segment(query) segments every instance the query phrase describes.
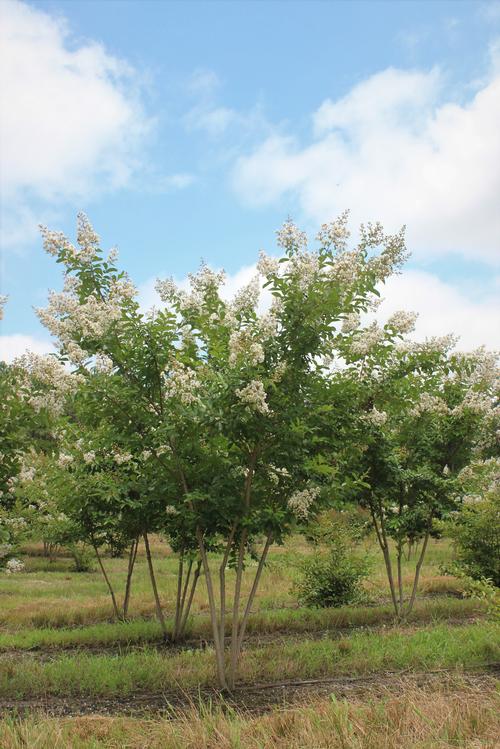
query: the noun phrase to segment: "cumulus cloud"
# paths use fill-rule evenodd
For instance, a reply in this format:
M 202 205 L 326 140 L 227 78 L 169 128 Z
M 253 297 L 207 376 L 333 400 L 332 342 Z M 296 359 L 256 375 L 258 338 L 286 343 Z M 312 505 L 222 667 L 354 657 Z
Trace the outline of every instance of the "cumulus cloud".
M 1 32 L 2 60 L 0 83 L 4 102 L 0 131 L 2 157 L 1 188 L 4 217 L 4 242 L 16 242 L 23 238 L 33 223 L 30 207 L 36 203 L 38 215 L 44 215 L 52 203 L 70 200 L 80 200 L 104 189 L 113 189 L 128 184 L 139 163 L 139 146 L 151 125 L 140 104 L 140 85 L 135 71 L 125 62 L 111 55 L 100 45 L 91 41 L 75 42 L 65 22 L 37 8 L 15 0 L 3 0 Z
M 292 135 L 274 132 L 250 153 L 237 159 L 232 176 L 233 186 L 243 200 L 252 205 L 265 205 L 290 197 L 297 199 L 304 215 L 315 222 L 328 220 L 347 207 L 351 209 L 355 221 L 380 220 L 392 231 L 407 223 L 409 245 L 417 256 L 433 256 L 452 252 L 486 262 L 500 262 L 500 74 L 492 59 L 492 73 L 466 101 L 456 102 L 445 96 L 445 80 L 437 69 L 426 72 L 387 69 L 354 86 L 345 96 L 336 100 L 326 99 L 312 115 L 310 141 L 304 144 Z
M 22 355 L 28 351 L 39 354 L 55 353 L 54 345 L 49 341 L 36 338 L 32 336 L 19 334 L 13 334 L 11 335 L 0 335 L 0 361 L 12 362 L 16 358 Z

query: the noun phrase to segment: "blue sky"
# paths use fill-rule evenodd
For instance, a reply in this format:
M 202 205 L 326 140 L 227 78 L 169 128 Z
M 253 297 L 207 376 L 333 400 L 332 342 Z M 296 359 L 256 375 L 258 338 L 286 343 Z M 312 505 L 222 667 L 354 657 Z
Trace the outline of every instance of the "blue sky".
M 60 269 L 43 252 L 36 228 L 40 222 L 73 236 L 76 212 L 84 209 L 107 246 L 119 246 L 121 263 L 130 273 L 146 305 L 154 302 L 153 281 L 157 275 L 181 279 L 203 259 L 215 267 L 223 266 L 235 282 L 246 280 L 260 248 L 274 252 L 274 232 L 290 214 L 313 237 L 318 225 L 350 207 L 354 223 L 380 219 L 391 232 L 406 222 L 412 258 L 406 271 L 387 285 L 382 313 L 405 307 L 419 311 L 419 336 L 458 332 L 465 348 L 483 344 L 500 347 L 500 2 L 120 2 L 22 2 L 2 0 L 4 100 L 10 102 L 2 121 L 2 221 L 1 294 L 9 294 L 0 336 L 0 354 L 10 359 L 27 347 L 47 351 L 48 336 L 37 321 L 32 307 L 43 305 L 49 288 L 60 288 Z

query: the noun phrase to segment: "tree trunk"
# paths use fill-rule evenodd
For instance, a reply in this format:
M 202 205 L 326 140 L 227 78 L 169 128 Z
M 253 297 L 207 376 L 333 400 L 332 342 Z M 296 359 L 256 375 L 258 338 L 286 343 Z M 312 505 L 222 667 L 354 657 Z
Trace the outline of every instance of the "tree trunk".
M 145 544 L 147 561 L 148 563 L 149 572 L 155 601 L 157 615 L 165 640 L 167 637 L 167 631 L 164 617 L 158 592 L 152 561 L 148 536 L 146 532 L 144 532 L 143 536 Z
M 199 560 L 196 567 L 194 574 L 190 592 L 189 597 L 184 607 L 183 603 L 183 616 L 181 621 L 179 633 L 179 637 L 183 637 L 185 632 L 186 625 L 189 615 L 191 608 L 192 603 L 200 574 L 202 562 Z
M 411 612 L 415 601 L 420 573 L 424 558 L 430 534 L 432 518 L 432 515 L 429 521 L 428 527 L 423 543 L 421 551 L 416 567 L 414 582 L 412 591 L 411 595 L 406 612 L 407 617 Z
M 112 586 L 103 564 L 101 557 L 98 550 L 97 544 L 93 543 L 93 547 L 101 570 L 107 585 L 112 601 L 114 611 L 116 619 L 120 618 L 119 610 L 117 604 L 116 597 Z
M 224 643 L 220 641 L 220 633 L 217 618 L 217 612 L 212 578 L 206 549 L 201 531 L 198 527 L 196 533 L 204 570 L 207 589 L 209 601 L 209 605 L 216 658 L 218 678 L 221 688 L 227 690 L 228 686 L 225 674 L 224 651 Z
M 129 556 L 127 576 L 124 599 L 123 606 L 123 619 L 126 620 L 128 612 L 130 598 L 132 577 L 136 559 L 139 541 L 139 536 L 132 543 Z

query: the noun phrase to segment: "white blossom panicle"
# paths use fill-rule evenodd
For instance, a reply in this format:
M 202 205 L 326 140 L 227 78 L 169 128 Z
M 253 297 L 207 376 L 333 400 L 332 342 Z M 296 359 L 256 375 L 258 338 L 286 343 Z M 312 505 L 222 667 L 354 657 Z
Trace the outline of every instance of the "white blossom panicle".
M 384 339 L 384 331 L 380 328 L 376 322 L 374 322 L 367 328 L 359 332 L 359 333 L 353 341 L 351 347 L 352 352 L 357 355 L 366 355 L 378 344 Z
M 174 281 L 172 277 L 165 279 L 157 279 L 155 285 L 155 290 L 158 294 L 161 300 L 165 303 L 171 303 L 178 298 L 179 289 Z
M 118 258 L 119 253 L 117 248 L 116 247 L 112 247 L 109 251 L 107 258 L 107 262 L 113 265 Z
M 287 363 L 281 360 L 274 368 L 271 374 L 271 381 L 274 383 L 278 383 L 282 380 L 285 373 L 287 369 Z
M 90 464 L 94 463 L 96 456 L 96 455 L 94 451 L 89 451 L 84 453 L 83 454 L 83 459 L 86 464 Z
M 259 380 L 253 380 L 244 387 L 236 390 L 236 394 L 240 401 L 252 410 L 262 414 L 268 414 L 270 410 L 267 402 L 265 389 L 263 383 Z
M 66 345 L 77 336 L 87 338 L 98 338 L 105 334 L 113 323 L 121 317 L 121 311 L 118 294 L 108 300 L 99 300 L 91 294 L 82 304 L 73 292 L 49 292 L 49 305 L 45 308 L 37 308 L 36 313 L 43 325 L 59 340 L 62 345 Z
M 29 390 L 28 401 L 36 412 L 46 409 L 55 415 L 62 413 L 65 397 L 73 393 L 82 381 L 82 376 L 69 372 L 54 356 L 48 355 L 42 356 L 32 352 L 28 352 L 15 360 L 14 365 L 25 371 L 26 385 Z M 40 391 L 36 388 L 40 385 L 44 388 Z
M 404 311 L 402 310 L 396 312 L 390 316 L 387 322 L 387 326 L 394 329 L 398 334 L 406 334 L 411 332 L 415 329 L 415 325 L 418 315 L 417 313 Z
M 161 445 L 155 449 L 156 456 L 160 456 L 164 454 L 171 454 L 172 452 L 172 448 L 167 444 L 163 444 L 165 445 Z
M 189 405 L 198 401 L 198 391 L 200 384 L 195 370 L 187 367 L 175 361 L 166 377 L 165 386 L 165 397 L 172 399 L 174 398 L 184 405 Z
M 45 251 L 52 256 L 58 256 L 61 251 L 68 251 L 73 257 L 77 257 L 77 250 L 69 241 L 63 232 L 50 231 L 47 227 L 40 225 L 39 229 L 43 239 L 43 246 Z
M 275 308 L 261 315 L 258 319 L 257 326 L 258 324 L 259 337 L 263 340 L 267 340 L 275 337 L 278 332 L 278 319 L 275 312 Z
M 354 312 L 349 314 L 343 319 L 342 324 L 342 332 L 347 334 L 355 330 L 359 327 L 360 323 L 360 316 L 358 312 Z
M 362 237 L 360 245 L 363 249 L 373 247 L 382 246 L 383 248 L 379 254 L 369 258 L 368 265 L 375 274 L 378 281 L 384 281 L 392 274 L 398 272 L 401 266 L 407 259 L 409 255 L 405 242 L 405 226 L 396 235 L 385 235 L 380 224 L 376 224 L 369 224 L 365 227 L 362 227 Z
M 317 278 L 320 271 L 320 258 L 317 252 L 297 251 L 291 258 L 287 265 L 287 271 L 295 276 L 298 280 L 300 290 L 307 291 L 313 281 Z
M 465 395 L 462 402 L 452 410 L 452 415 L 460 415 L 468 411 L 480 415 L 487 415 L 493 412 L 494 406 L 491 396 L 485 393 L 478 392 L 470 389 Z
M 89 358 L 89 353 L 82 348 L 76 343 L 73 341 L 68 341 L 65 345 L 61 347 L 68 358 L 70 362 L 76 365 L 83 365 L 85 361 Z
M 298 251 L 307 247 L 307 235 L 296 227 L 296 225 L 289 218 L 276 233 L 277 237 L 277 245 L 287 251 Z
M 320 492 L 319 488 L 310 488 L 295 492 L 288 500 L 287 505 L 289 509 L 295 516 L 298 520 L 307 520 L 309 515 L 311 506 L 314 502 Z
M 124 277 L 114 281 L 110 284 L 109 297 L 110 302 L 115 303 L 124 300 L 133 299 L 137 294 L 137 289 L 136 287 L 128 276 L 124 276 Z
M 100 239 L 94 230 L 87 216 L 83 212 L 79 212 L 77 218 L 77 242 L 80 248 L 78 255 L 80 259 L 89 262 L 95 258 L 100 244 Z
M 322 225 L 316 237 L 317 241 L 325 248 L 334 248 L 339 251 L 344 251 L 351 233 L 348 228 L 349 212 L 347 209 L 334 221 Z
M 240 362 L 244 362 L 246 366 L 256 366 L 264 361 L 265 355 L 263 346 L 252 338 L 251 333 L 248 329 L 242 329 L 237 331 L 233 331 L 230 336 L 229 343 L 229 366 L 236 367 Z
M 18 559 L 12 558 L 6 563 L 5 572 L 8 574 L 13 574 L 18 573 L 23 571 L 25 567 L 24 563 Z
M 279 270 L 280 264 L 278 258 L 272 257 L 266 254 L 264 250 L 260 250 L 259 255 L 259 259 L 257 265 L 257 270 L 262 276 L 266 277 L 277 274 Z
M 69 465 L 71 465 L 74 461 L 74 457 L 71 455 L 63 453 L 61 453 L 58 458 L 57 462 L 60 467 L 64 468 Z
M 440 414 L 444 415 L 449 413 L 448 407 L 444 401 L 437 396 L 423 392 L 419 401 L 410 411 L 411 415 L 415 416 L 419 416 L 425 413 L 436 414 Z
M 260 285 L 259 276 L 255 276 L 249 283 L 238 291 L 233 298 L 229 306 L 233 315 L 238 315 L 247 312 L 251 312 L 255 310 L 258 304 L 260 295 Z
M 165 508 L 165 514 L 171 516 L 175 516 L 179 514 L 178 511 L 175 506 L 171 505 L 167 505 Z
M 363 420 L 375 426 L 383 426 L 387 421 L 387 413 L 384 411 L 380 411 L 373 407 L 370 411 L 363 416 Z
M 148 460 L 151 455 L 152 455 L 152 451 L 150 450 L 144 450 L 141 454 L 141 458 L 144 460 Z
M 4 317 L 4 307 L 7 301 L 8 297 L 5 295 L 0 295 L 0 319 L 1 321 Z
M 26 482 L 31 482 L 35 478 L 36 472 L 36 468 L 32 466 L 30 467 L 26 466 L 22 466 L 17 478 L 18 478 L 19 482 L 25 483 Z
M 446 463 L 445 465 L 442 472 L 444 476 L 448 476 L 450 473 L 450 469 L 448 465 Z
M 114 450 L 113 455 L 114 461 L 119 465 L 127 463 L 131 461 L 133 457 L 131 453 L 126 452 L 122 452 L 118 450 Z

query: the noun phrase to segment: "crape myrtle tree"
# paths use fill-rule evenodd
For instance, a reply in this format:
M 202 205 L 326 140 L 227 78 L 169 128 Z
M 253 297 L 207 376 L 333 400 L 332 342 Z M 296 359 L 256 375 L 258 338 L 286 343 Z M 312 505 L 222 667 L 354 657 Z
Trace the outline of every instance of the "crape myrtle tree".
M 499 417 L 498 362 L 497 356 L 482 349 L 466 354 L 454 352 L 455 340 L 451 336 L 414 343 L 404 338 L 413 328 L 415 316 L 399 311 L 383 326 L 373 323 L 363 328 L 355 317 L 348 321 L 349 335 L 342 344 L 346 368 L 343 375 L 358 380 L 358 396 L 351 402 L 358 423 L 343 462 L 350 479 L 345 485 L 347 495 L 369 509 L 375 533 L 383 555 L 394 609 L 398 617 L 410 615 L 416 597 L 420 572 L 436 521 L 448 518 L 461 503 L 459 474 L 470 462 L 495 448 Z M 402 567 L 403 553 L 419 542 L 421 543 L 409 596 L 405 598 Z
M 0 363 L 0 564 L 8 562 L 18 543 L 24 537 L 27 530 L 26 518 L 18 512 L 16 501 L 16 489 L 20 481 L 29 480 L 33 474 L 31 463 L 31 451 L 34 447 L 48 454 L 53 450 L 55 439 L 53 431 L 66 403 L 72 396 L 79 384 L 79 378 L 66 371 L 55 357 L 27 354 L 10 364 Z
M 338 325 L 347 315 L 368 310 L 376 285 L 393 272 L 406 256 L 403 232 L 387 237 L 379 225 L 362 227 L 358 245 L 348 248 L 347 215 L 321 228 L 317 238 L 318 249 L 309 251 L 305 235 L 288 221 L 277 235 L 283 256 L 279 261 L 262 254 L 255 279 L 227 302 L 222 295 L 224 276 L 203 265 L 199 273 L 190 276 L 190 290 L 182 291 L 170 280 L 158 282 L 158 290 L 166 308 L 145 314 L 139 308 L 131 282 L 115 267 L 113 257 L 103 258 L 98 239 L 85 217 L 80 216 L 77 249 L 62 235 L 44 230 L 45 247 L 65 268 L 65 290 L 51 295 L 48 308 L 39 312 L 41 320 L 58 339 L 61 356 L 67 357 L 84 377 L 91 361 L 108 373 L 99 401 L 101 410 L 130 414 L 128 427 L 120 426 L 132 461 L 146 448 L 152 467 L 141 488 L 151 481 L 150 494 L 138 492 L 137 501 L 147 517 L 150 506 L 162 508 L 166 532 L 181 558 L 200 555 L 208 596 L 218 676 L 222 688 L 233 687 L 248 619 L 270 546 L 281 542 L 287 532 L 314 513 L 321 501 L 320 484 L 328 462 L 322 459 L 323 439 L 316 439 L 316 408 L 322 406 L 322 374 L 325 360 L 339 336 Z M 246 601 L 241 594 L 245 562 L 251 552 L 257 565 Z M 332 386 L 339 409 L 343 409 L 345 378 Z M 262 284 L 273 301 L 265 312 L 258 305 Z M 227 567 L 233 568 L 231 616 L 225 619 L 229 598 Z M 178 602 L 185 599 L 186 582 L 179 567 Z M 209 552 L 219 552 L 217 575 L 209 562 Z M 229 652 L 224 651 L 226 633 L 229 637 Z M 126 400 L 120 388 L 129 389 Z

